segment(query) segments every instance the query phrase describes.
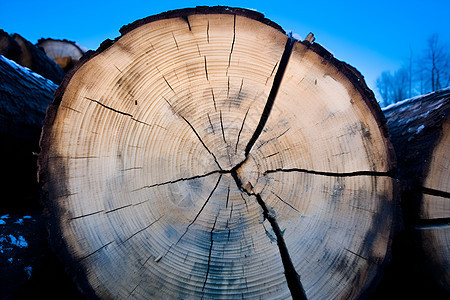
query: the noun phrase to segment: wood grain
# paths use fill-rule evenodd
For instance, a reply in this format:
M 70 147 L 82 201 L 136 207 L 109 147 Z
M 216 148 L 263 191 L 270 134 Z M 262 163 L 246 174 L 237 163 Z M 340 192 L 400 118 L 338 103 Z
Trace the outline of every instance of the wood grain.
M 394 160 L 381 112 L 358 72 L 335 59 L 319 45 L 292 40 L 277 26 L 256 12 L 222 7 L 201 8 L 166 13 L 141 20 L 123 28 L 121 38 L 105 43 L 96 53 L 88 53 L 65 80 L 48 112 L 41 141 L 40 176 L 53 217 L 53 238 L 63 258 L 72 265 L 72 272 L 88 296 L 103 298 L 198 298 L 339 299 L 356 298 L 372 284 L 388 254 L 394 205 L 393 180 L 389 175 Z

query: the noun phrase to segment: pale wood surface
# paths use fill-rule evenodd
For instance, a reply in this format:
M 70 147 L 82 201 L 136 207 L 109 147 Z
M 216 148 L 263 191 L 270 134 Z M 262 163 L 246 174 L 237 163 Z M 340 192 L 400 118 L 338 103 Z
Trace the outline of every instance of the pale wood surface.
M 45 39 L 40 39 L 36 45 L 38 47 L 44 50 L 45 53 L 61 67 L 67 70 L 74 66 L 81 58 L 86 51 L 83 49 L 76 43 L 72 41 L 47 38 Z
M 187 10 L 139 21 L 125 28 L 120 38 L 87 57 L 75 69 L 60 89 L 47 115 L 41 141 L 40 174 L 47 196 L 47 204 L 53 214 L 53 241 L 60 244 L 61 256 L 73 266 L 73 272 L 86 293 L 102 298 L 251 298 L 284 299 L 294 295 L 285 269 L 293 265 L 308 299 L 354 299 L 370 286 L 384 262 L 389 248 L 394 206 L 393 181 L 388 175 L 393 162 L 380 110 L 356 71 L 336 60 L 319 45 L 292 41 L 276 26 L 255 12 L 225 8 L 202 8 L 197 11 Z

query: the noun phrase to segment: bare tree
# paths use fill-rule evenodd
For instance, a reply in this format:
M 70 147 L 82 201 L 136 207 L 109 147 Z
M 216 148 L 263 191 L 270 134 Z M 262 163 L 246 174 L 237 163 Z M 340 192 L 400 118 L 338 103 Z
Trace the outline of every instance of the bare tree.
M 382 104 L 386 106 L 387 105 L 403 100 L 409 96 L 409 81 L 411 76 L 407 67 L 404 66 L 399 69 L 392 75 L 390 71 L 386 71 L 382 72 L 381 76 L 377 80 L 377 88 L 382 98 Z
M 433 34 L 427 41 L 427 45 L 422 55 L 418 58 L 414 60 L 413 51 L 410 47 L 410 53 L 406 64 L 392 74 L 390 71 L 384 71 L 377 79 L 376 85 L 379 93 L 382 98 L 381 104 L 385 106 L 399 101 L 408 98 L 421 94 L 442 89 L 450 85 L 450 50 L 445 45 L 441 43 L 437 34 Z
M 439 37 L 437 34 L 433 34 L 428 40 L 427 45 L 423 59 L 419 62 L 419 66 L 422 66 L 425 72 L 429 86 L 430 91 L 435 91 L 444 88 L 450 84 L 450 56 L 447 48 L 439 41 Z

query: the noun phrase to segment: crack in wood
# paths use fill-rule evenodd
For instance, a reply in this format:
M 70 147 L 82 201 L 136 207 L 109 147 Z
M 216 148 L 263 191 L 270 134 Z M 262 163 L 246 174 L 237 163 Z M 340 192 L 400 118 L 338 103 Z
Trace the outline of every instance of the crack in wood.
M 163 74 L 162 76 L 165 82 L 172 91 L 172 92 L 176 94 L 174 90 L 171 86 Z
M 208 19 L 207 26 L 207 30 L 206 32 L 207 40 L 208 45 L 210 41 L 209 30 L 210 32 L 210 24 Z
M 236 37 L 236 15 L 234 15 L 233 32 L 233 38 L 231 47 L 229 56 L 227 69 L 226 74 L 226 76 L 228 76 L 228 72 L 230 67 L 232 55 L 234 48 L 235 41 Z
M 211 121 L 209 113 L 207 113 L 208 121 L 209 119 L 210 126 L 214 135 L 215 135 L 215 132 L 214 127 Z
M 244 117 L 238 134 L 236 143 L 235 148 L 235 153 L 237 153 L 237 150 L 239 142 L 240 136 L 243 130 L 246 119 L 250 108 L 248 108 Z
M 214 105 L 214 108 L 217 113 L 217 110 L 215 96 L 212 86 L 211 88 L 211 92 Z
M 350 250 L 346 248 L 343 248 L 343 249 L 356 256 L 364 260 L 369 261 L 369 259 L 365 257 Z
M 216 157 L 213 152 L 211 152 L 193 126 L 185 117 L 176 111 L 172 105 L 165 97 L 161 96 L 166 102 L 170 106 L 174 113 L 181 117 L 189 126 L 203 146 L 207 151 L 213 157 L 215 162 L 219 168 L 221 171 L 222 169 Z
M 265 171 L 262 175 L 265 176 L 270 173 L 283 172 L 298 172 L 316 175 L 336 177 L 345 177 L 366 176 L 370 176 L 393 177 L 393 171 L 382 172 L 380 171 L 363 171 L 343 172 L 341 173 L 337 172 L 317 171 L 305 169 L 297 168 L 286 168 L 288 169 L 281 168 L 277 168 L 279 169 L 269 170 Z
M 278 139 L 279 138 L 285 134 L 290 130 L 290 126 L 289 128 L 284 131 L 284 132 L 279 135 L 263 142 L 255 148 L 258 150 L 265 145 L 269 143 L 274 140 Z M 286 150 L 281 150 L 284 151 Z
M 227 144 L 227 142 L 225 138 L 224 128 L 223 123 L 222 115 L 222 111 L 219 112 L 219 113 L 221 128 L 223 140 L 224 140 L 225 144 Z
M 116 241 L 112 241 L 99 248 L 93 252 L 83 257 L 77 261 L 78 263 L 88 258 L 96 253 L 97 253 L 108 246 L 109 245 L 115 242 Z
M 85 214 L 78 216 L 70 218 L 69 220 L 74 220 L 90 216 L 98 214 L 103 212 L 106 210 L 102 210 L 94 212 L 86 214 Z
M 448 218 L 444 218 L 424 219 L 419 219 L 414 222 L 414 227 L 418 229 L 434 228 L 441 227 L 449 226 L 450 224 L 450 217 L 446 217 Z
M 294 39 L 288 38 L 286 43 L 285 48 L 280 61 L 279 67 L 275 75 L 271 89 L 259 122 L 256 129 L 253 134 L 245 149 L 245 157 L 247 157 L 256 141 L 259 137 L 262 132 L 265 125 L 268 119 L 276 97 L 284 74 L 294 45 Z
M 150 224 L 143 228 L 139 230 L 123 241 L 122 244 L 126 242 L 141 232 L 142 232 L 147 229 L 151 227 L 154 224 L 160 220 L 163 216 L 160 216 L 159 218 L 152 222 Z
M 165 253 L 161 258 L 164 258 L 170 251 L 172 247 L 177 245 L 186 234 L 191 226 L 193 225 L 205 207 L 214 193 L 217 188 L 222 177 L 222 175 L 221 173 L 213 189 L 200 209 L 193 220 L 188 224 L 184 232 L 180 237 L 175 244 L 173 244 L 169 247 Z
M 131 114 L 120 111 L 106 105 L 97 100 L 87 97 L 83 97 L 86 99 L 98 104 L 103 107 L 110 110 L 120 114 L 128 116 L 132 118 L 133 118 L 133 115 Z
M 189 20 L 189 16 L 182 16 L 182 18 L 187 24 L 190 32 L 191 30 L 192 32 L 191 26 Z
M 210 234 L 211 241 L 209 250 L 208 261 L 207 269 L 205 279 L 203 284 L 202 291 L 204 291 L 208 278 L 210 269 L 211 257 L 214 240 L 213 238 L 213 234 L 217 221 L 220 211 L 220 209 L 218 213 L 219 214 L 217 214 L 212 228 Z M 203 295 L 204 295 L 203 293 L 202 297 L 203 299 Z
M 300 214 L 302 214 L 302 212 L 301 212 L 292 205 L 284 200 L 272 191 L 270 191 L 271 193 L 283 203 L 285 204 Z
M 227 172 L 228 171 L 220 170 L 216 170 L 204 174 L 202 175 L 197 175 L 190 177 L 185 177 L 174 180 L 171 180 L 166 182 L 158 183 L 150 185 L 144 186 L 140 188 L 131 191 L 131 192 L 135 192 L 144 189 L 151 188 L 164 185 L 176 183 L 181 181 L 185 181 L 197 179 L 209 176 L 215 174 L 222 174 Z
M 450 198 L 450 192 L 443 191 L 429 188 L 423 187 L 420 188 L 420 189 L 422 193 L 430 195 L 437 196 L 445 198 Z
M 252 191 L 246 190 L 242 182 L 237 173 L 238 166 L 231 170 L 231 174 L 237 186 L 241 192 L 242 199 L 243 197 L 242 193 L 245 193 L 250 196 L 254 196 L 256 198 L 257 202 L 263 211 L 263 217 L 268 220 L 276 237 L 276 241 L 278 246 L 282 262 L 285 272 L 285 276 L 289 290 L 293 299 L 297 299 L 306 300 L 307 298 L 305 292 L 301 283 L 299 274 L 296 271 L 291 259 L 285 242 L 283 236 L 284 231 L 282 231 L 278 224 L 276 220 L 275 211 L 274 213 L 273 209 L 270 210 L 262 198 L 261 195 Z M 242 163 L 238 165 L 239 167 Z
M 269 80 L 272 76 L 279 62 L 280 61 L 277 61 L 272 70 L 270 75 L 268 76 L 266 80 L 265 84 L 266 86 Z
M 179 50 L 179 47 L 176 39 L 173 32 L 172 31 L 172 36 L 174 40 L 177 50 Z
M 204 58 L 204 64 L 206 79 L 209 81 L 207 66 L 207 59 L 205 55 Z
M 133 206 L 133 204 L 130 204 L 117 208 L 107 211 L 105 211 L 105 215 L 106 214 L 120 210 L 126 208 Z
M 229 200 L 230 190 L 230 186 L 228 186 L 227 191 L 226 207 L 227 209 L 228 207 Z

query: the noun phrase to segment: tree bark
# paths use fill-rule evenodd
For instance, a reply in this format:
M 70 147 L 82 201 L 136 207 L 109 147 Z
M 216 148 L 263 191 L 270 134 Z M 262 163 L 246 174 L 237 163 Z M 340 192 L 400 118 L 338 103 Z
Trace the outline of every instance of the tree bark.
M 0 137 L 2 145 L 0 155 L 2 159 L 2 169 L 5 175 L 0 182 L 1 190 L 12 198 L 4 197 L 1 202 L 0 207 L 4 209 L 8 208 L 9 212 L 39 206 L 39 189 L 36 176 L 37 170 L 36 166 L 37 158 L 33 153 L 39 153 L 39 139 L 46 108 L 51 102 L 57 86 L 52 82 L 0 55 Z
M 300 42 L 288 37 L 280 27 L 257 12 L 227 7 L 200 7 L 168 12 L 137 21 L 121 29 L 122 37 L 104 43 L 97 51 L 86 54 L 59 88 L 45 119 L 39 157 L 40 177 L 45 193 L 45 200 L 52 214 L 52 238 L 85 293 L 92 297 L 109 298 L 245 298 L 346 299 L 358 297 L 372 285 L 388 254 L 395 205 L 392 180 L 393 155 L 382 113 L 359 72 L 335 58 L 320 45 L 306 41 Z
M 13 60 L 17 63 L 24 67 L 26 67 L 48 79 L 52 80 L 56 84 L 60 84 L 66 72 L 51 59 L 41 50 L 18 34 L 14 34 L 10 36 L 2 30 L 0 32 L 0 55 L 2 55 L 9 59 Z
M 67 72 L 78 62 L 85 52 L 78 44 L 72 41 L 64 40 L 59 40 L 47 38 L 48 39 L 40 39 L 36 45 L 38 47 L 44 50 L 45 53 L 61 67 Z
M 436 92 L 406 100 L 384 109 L 388 122 L 392 142 L 395 148 L 398 159 L 398 175 L 404 186 L 402 205 L 404 209 L 405 224 L 408 229 L 412 230 L 419 246 L 423 252 L 419 252 L 425 266 L 434 276 L 437 282 L 450 293 L 450 252 L 449 248 L 450 226 L 450 156 L 448 150 L 450 146 L 450 89 L 445 89 Z

